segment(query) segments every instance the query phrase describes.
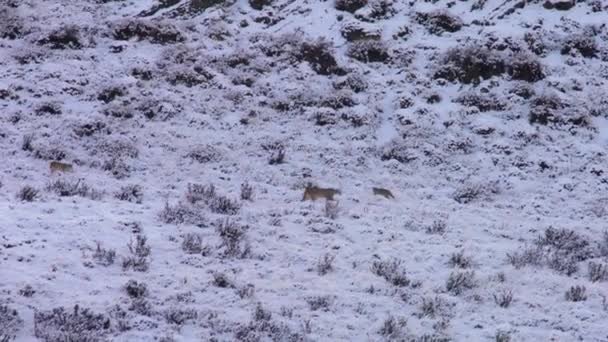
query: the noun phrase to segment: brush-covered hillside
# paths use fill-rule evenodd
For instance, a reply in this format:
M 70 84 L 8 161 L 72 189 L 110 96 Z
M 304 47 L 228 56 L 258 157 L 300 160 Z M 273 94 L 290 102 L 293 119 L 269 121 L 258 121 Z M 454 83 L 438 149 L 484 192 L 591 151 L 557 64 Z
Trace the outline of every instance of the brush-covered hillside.
M 608 341 L 608 2 L 601 0 L 1 0 L 0 5 L 0 341 L 88 342 L 107 341 L 414 341 Z

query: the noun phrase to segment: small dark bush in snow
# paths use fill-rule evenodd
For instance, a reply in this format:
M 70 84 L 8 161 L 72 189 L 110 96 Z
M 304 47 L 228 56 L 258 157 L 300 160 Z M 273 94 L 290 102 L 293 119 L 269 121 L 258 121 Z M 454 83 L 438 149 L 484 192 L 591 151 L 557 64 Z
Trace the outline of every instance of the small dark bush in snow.
M 207 219 L 202 209 L 198 207 L 185 204 L 181 202 L 173 206 L 169 205 L 167 202 L 159 214 L 159 218 L 163 223 L 170 224 L 191 224 L 200 227 L 204 227 L 207 223 Z
M 371 269 L 372 273 L 383 278 L 387 281 L 393 285 L 401 287 L 408 286 L 410 283 L 410 281 L 406 274 L 406 271 L 403 265 L 403 261 L 398 259 L 392 259 L 383 261 L 377 260 L 372 263 Z
M 335 8 L 340 11 L 345 11 L 353 13 L 367 5 L 368 1 L 369 0 L 335 0 Z
M 164 316 L 168 324 L 174 324 L 180 326 L 190 321 L 194 320 L 198 317 L 198 313 L 195 309 L 173 308 L 165 309 Z
M 19 295 L 20 295 L 27 298 L 31 298 L 36 292 L 36 290 L 30 285 L 28 284 L 19 290 Z M 2 333 L 0 333 L 0 336 L 2 336 Z M 1 342 L 1 337 L 0 340 Z
M 272 313 L 268 310 L 263 307 L 261 303 L 257 303 L 255 310 L 253 314 L 253 319 L 256 321 L 270 321 L 272 317 Z
M 127 294 L 130 298 L 142 298 L 148 295 L 148 291 L 147 287 L 145 283 L 138 282 L 134 280 L 129 280 L 125 285 L 124 287 Z
M 347 53 L 348 56 L 362 62 L 367 63 L 380 62 L 384 62 L 390 57 L 388 51 L 386 44 L 381 41 L 377 40 L 371 40 L 361 40 L 353 42 L 349 47 Z
M 195 148 L 187 154 L 187 158 L 188 157 L 200 163 L 205 163 L 216 162 L 220 160 L 222 155 L 220 151 L 216 148 L 210 145 L 203 145 Z
M 570 54 L 577 52 L 581 54 L 584 58 L 592 58 L 597 57 L 598 51 L 597 44 L 594 37 L 588 35 L 581 34 L 568 37 L 565 41 L 563 46 L 561 50 L 561 54 L 565 55 Z
M 111 131 L 106 125 L 103 121 L 95 121 L 90 123 L 86 123 L 74 128 L 74 133 L 79 137 L 89 137 L 97 133 L 101 133 L 110 134 Z
M 248 2 L 252 8 L 258 10 L 262 10 L 264 7 L 269 6 L 272 4 L 273 0 L 249 0 Z
M 306 298 L 306 301 L 312 311 L 316 311 L 321 309 L 325 311 L 327 311 L 331 305 L 333 301 L 332 297 L 328 295 L 324 295 L 326 296 L 314 296 Z
M 46 102 L 39 105 L 35 108 L 35 111 L 36 115 L 40 116 L 47 115 L 58 115 L 62 114 L 62 110 L 60 104 L 53 102 Z
M 505 290 L 507 289 L 499 291 L 493 295 L 494 300 L 497 305 L 503 308 L 508 308 L 510 305 L 513 299 L 513 294 L 511 290 Z
M 321 276 L 322 276 L 334 270 L 333 263 L 334 259 L 335 261 L 335 256 L 328 253 L 327 253 L 318 259 L 316 267 L 317 273 Z
M 222 242 L 220 248 L 224 247 L 224 255 L 231 257 L 246 258 L 250 253 L 250 247 L 247 240 L 246 232 L 246 228 L 231 220 L 225 219 L 217 222 L 216 230 Z
M 422 299 L 422 303 L 420 309 L 422 310 L 418 317 L 423 317 L 427 316 L 433 318 L 437 316 L 441 311 L 445 305 L 444 301 L 441 298 L 436 296 L 437 297 L 430 297 Z
M 141 185 L 131 184 L 133 185 L 128 185 L 121 188 L 119 192 L 115 193 L 115 198 L 119 199 L 119 200 L 137 203 L 139 204 L 142 203 L 143 197 L 143 189 Z
M 78 27 L 74 26 L 66 26 L 51 32 L 47 37 L 42 39 L 37 42 L 41 45 L 46 45 L 53 49 L 78 49 L 82 48 L 82 44 Z
M 608 265 L 606 264 L 591 262 L 589 262 L 588 267 L 588 272 L 589 280 L 593 282 L 599 282 L 608 280 Z
M 459 295 L 466 290 L 474 288 L 476 286 L 475 275 L 474 271 L 457 271 L 451 273 L 446 283 L 446 287 L 447 291 L 455 295 Z
M 4 305 L 0 305 L 0 342 L 8 342 L 14 339 L 17 333 L 23 326 L 23 321 L 20 317 L 17 311 L 9 308 L 9 307 Z
M 102 102 L 107 103 L 111 102 L 118 97 L 121 97 L 125 95 L 126 91 L 124 88 L 115 86 L 104 89 L 98 94 L 97 99 Z
M 76 181 L 72 180 L 62 179 L 57 179 L 50 182 L 45 186 L 47 191 L 53 192 L 62 197 L 77 196 L 86 197 L 91 195 L 94 191 L 91 187 L 80 179 Z
M 464 93 L 457 97 L 454 101 L 468 107 L 476 107 L 480 112 L 495 111 L 501 111 L 506 109 L 506 103 L 500 100 L 497 96 L 488 94 L 478 93 L 474 93 Z
M 464 269 L 471 267 L 472 263 L 470 257 L 465 255 L 463 250 L 460 251 L 452 254 L 450 258 L 449 264 L 453 267 L 458 267 Z
M 512 79 L 524 81 L 532 83 L 539 81 L 545 78 L 543 67 L 539 60 L 532 55 L 519 53 L 509 57 L 507 73 L 511 76 Z
M 103 341 L 107 334 L 111 333 L 110 324 L 110 319 L 102 314 L 96 314 L 87 309 L 81 309 L 77 304 L 71 312 L 62 307 L 56 308 L 49 311 L 35 312 L 34 317 L 34 332 L 35 336 L 45 341 L 81 341 L 92 342 Z
M 521 252 L 517 251 L 512 254 L 507 254 L 507 256 L 509 263 L 518 269 L 528 265 L 538 265 L 542 264 L 543 258 L 543 252 L 541 248 L 535 247 L 531 247 L 525 248 Z
M 216 187 L 212 184 L 207 185 L 195 184 L 191 183 L 187 185 L 186 200 L 191 204 L 196 204 L 200 202 L 206 204 L 210 203 L 213 199 L 217 197 Z
M 136 38 L 139 40 L 149 40 L 151 43 L 162 44 L 181 42 L 185 40 L 183 36 L 174 26 L 165 23 L 140 20 L 128 20 L 116 24 L 113 30 L 113 37 L 117 40 L 129 40 Z
M 393 340 L 399 340 L 403 339 L 403 335 L 406 334 L 404 330 L 407 324 L 407 319 L 403 318 L 398 319 L 393 316 L 388 315 L 390 316 L 385 319 L 378 333 L 392 341 Z
M 17 198 L 22 201 L 32 202 L 36 199 L 39 193 L 39 190 L 31 186 L 27 185 L 23 187 L 22 187 L 17 194 Z
M 240 194 L 241 200 L 243 200 L 252 201 L 253 199 L 254 193 L 253 186 L 246 182 L 241 184 L 241 190 Z
M 505 331 L 500 330 L 496 332 L 495 337 L 495 342 L 511 342 L 511 337 L 510 333 Z
M 149 262 L 147 258 L 150 254 L 151 250 L 150 246 L 147 244 L 147 240 L 146 236 L 137 233 L 135 241 L 131 240 L 128 245 L 130 255 L 123 260 L 122 266 L 124 270 L 132 269 L 136 271 L 143 272 L 147 271 L 149 267 Z
M 559 97 L 552 95 L 541 95 L 532 100 L 530 107 L 529 122 L 532 124 L 539 123 L 537 124 L 546 125 L 551 123 L 555 123 L 560 122 L 559 111 L 565 107 L 564 103 L 563 103 Z
M 598 243 L 598 248 L 600 256 L 604 257 L 608 257 L 608 230 L 604 231 Z
M 233 282 L 233 281 L 228 278 L 224 273 L 214 273 L 213 275 L 213 279 L 212 284 L 215 286 L 222 288 L 234 288 L 236 287 Z
M 345 75 L 346 73 L 343 69 L 339 67 L 333 53 L 333 48 L 330 42 L 322 39 L 311 42 L 305 42 L 301 44 L 299 51 L 296 55 L 298 59 L 306 61 L 317 74 L 322 75 L 329 75 L 333 74 L 340 75 Z
M 34 134 L 32 133 L 28 134 L 25 134 L 22 138 L 21 148 L 23 151 L 32 152 L 33 152 L 34 149 L 32 144 L 34 139 Z
M 466 84 L 475 83 L 496 76 L 502 75 L 506 70 L 505 63 L 501 55 L 484 47 L 471 45 L 469 46 L 455 48 L 448 51 L 441 64 L 442 65 L 434 74 L 434 79 L 443 78 L 449 81 L 459 81 Z
M 445 233 L 446 232 L 447 224 L 444 220 L 434 220 L 432 224 L 427 227 L 425 231 L 428 234 L 438 234 L 440 235 Z
M 209 205 L 209 209 L 214 213 L 219 214 L 232 215 L 236 215 L 239 211 L 242 205 L 236 200 L 231 199 L 227 197 L 219 195 L 212 199 Z
M 417 22 L 425 26 L 431 34 L 440 35 L 445 32 L 455 32 L 459 31 L 463 27 L 463 23 L 461 19 L 445 11 L 436 11 L 428 13 L 417 13 L 416 18 Z
M 587 299 L 586 290 L 585 286 L 580 286 L 576 285 L 578 286 L 572 286 L 565 294 L 565 299 L 569 301 L 575 302 L 584 301 Z
M 350 89 L 355 93 L 359 93 L 366 90 L 368 87 L 368 82 L 361 75 L 355 74 L 349 74 L 345 79 L 334 83 L 333 85 L 335 89 Z
M 115 250 L 102 248 L 101 243 L 97 242 L 96 248 L 92 256 L 96 263 L 103 266 L 109 266 L 113 264 L 115 260 L 116 254 Z
M 202 237 L 198 234 L 193 233 L 189 233 L 184 236 L 184 238 L 182 244 L 182 250 L 188 254 L 198 254 L 202 253 L 203 249 L 202 242 Z

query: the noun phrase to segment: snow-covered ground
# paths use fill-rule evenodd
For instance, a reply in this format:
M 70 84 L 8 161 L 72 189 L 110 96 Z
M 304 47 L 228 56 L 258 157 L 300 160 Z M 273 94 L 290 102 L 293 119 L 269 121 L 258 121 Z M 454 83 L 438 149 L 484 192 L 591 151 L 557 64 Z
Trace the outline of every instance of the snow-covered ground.
M 24 0 L 3 0 L 0 9 L 0 341 L 608 341 L 608 163 L 608 3 L 600 0 L 571 1 L 235 0 Z M 307 182 L 342 191 L 335 201 L 301 201 Z M 55 159 L 72 166 L 72 172 L 51 171 L 48 164 Z M 394 200 L 372 194 L 373 186 L 391 190 Z M 360 7 L 353 12 L 339 10 L 341 5 Z

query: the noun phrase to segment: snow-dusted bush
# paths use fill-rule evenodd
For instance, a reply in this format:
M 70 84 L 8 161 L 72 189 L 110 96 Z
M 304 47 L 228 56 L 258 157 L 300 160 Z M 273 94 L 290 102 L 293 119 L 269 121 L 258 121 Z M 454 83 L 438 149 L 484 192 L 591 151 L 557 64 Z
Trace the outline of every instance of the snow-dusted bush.
M 416 21 L 426 27 L 428 31 L 432 34 L 440 35 L 445 32 L 456 32 L 460 30 L 463 26 L 462 20 L 458 17 L 446 11 L 440 10 L 427 13 L 416 13 Z
M 367 40 L 359 40 L 352 43 L 349 47 L 347 53 L 348 56 L 362 62 L 367 63 L 380 62 L 384 62 L 389 59 L 390 56 L 386 45 L 383 41 L 366 39 Z
M 586 289 L 584 286 L 576 285 L 578 286 L 574 286 L 570 287 L 568 291 L 566 291 L 565 295 L 565 299 L 568 301 L 577 302 L 581 301 L 585 301 L 587 298 Z
M 196 204 L 200 202 L 207 204 L 211 202 L 217 195 L 215 186 L 213 184 L 207 185 L 195 184 L 189 183 L 187 187 L 187 191 L 185 196 L 187 201 L 192 204 Z
M 307 41 L 300 43 L 299 50 L 295 53 L 295 57 L 299 60 L 306 61 L 315 72 L 320 75 L 332 75 L 330 74 L 343 75 L 347 73 L 344 70 L 338 66 L 337 62 L 334 56 L 333 47 L 330 41 L 321 38 L 315 41 Z
M 248 241 L 246 233 L 246 227 L 242 226 L 234 221 L 227 219 L 219 220 L 216 224 L 216 231 L 221 241 L 219 248 L 223 250 L 223 255 L 227 257 L 246 258 L 251 254 L 251 248 Z
M 476 285 L 475 275 L 474 271 L 456 271 L 451 273 L 446 283 L 446 290 L 451 293 L 455 295 L 460 295 L 466 290 L 474 288 Z
M 595 282 L 599 282 L 608 280 L 608 265 L 606 264 L 601 263 L 589 262 L 588 267 L 588 276 L 590 281 Z
M 101 101 L 105 103 L 109 103 L 115 100 L 116 98 L 125 96 L 126 94 L 126 88 L 124 87 L 117 86 L 113 86 L 101 90 L 101 91 L 97 96 L 97 100 Z
M 124 258 L 122 265 L 123 270 L 133 269 L 134 271 L 143 272 L 147 271 L 149 267 L 149 263 L 148 256 L 150 255 L 151 249 L 147 242 L 147 237 L 141 234 L 137 234 L 135 241 L 131 240 L 128 245 L 127 244 L 130 254 L 130 255 Z
M 325 275 L 330 272 L 333 271 L 334 267 L 333 268 L 333 263 L 335 259 L 335 255 L 329 254 L 330 253 L 326 253 L 318 259 L 316 266 L 317 273 L 321 276 Z
M 309 307 L 312 311 L 322 310 L 324 311 L 328 311 L 334 300 L 333 296 L 327 295 L 320 295 L 316 296 L 312 296 L 308 297 L 305 299 Z
M 35 135 L 32 133 L 27 134 L 23 135 L 21 143 L 21 150 L 28 152 L 33 152 L 34 150 L 33 143 Z
M 49 311 L 39 311 L 34 313 L 34 332 L 35 336 L 47 342 L 64 341 L 85 341 L 90 342 L 103 341 L 106 336 L 111 332 L 110 319 L 102 314 L 97 314 L 86 308 L 82 310 L 77 304 L 71 312 L 63 307 L 56 308 Z
M 106 249 L 101 246 L 101 243 L 98 242 L 96 245 L 96 248 L 92 256 L 96 263 L 103 266 L 109 266 L 113 264 L 115 260 L 116 256 L 116 251 L 112 249 Z
M 323 98 L 319 104 L 321 106 L 330 108 L 335 109 L 340 109 L 346 107 L 351 107 L 356 105 L 351 93 L 346 90 L 338 90 L 327 95 Z
M 136 280 L 129 280 L 125 285 L 124 287 L 125 291 L 130 298 L 142 298 L 147 296 L 148 295 L 148 291 L 147 286 L 145 283 L 134 281 Z
M 232 215 L 236 215 L 239 211 L 242 205 L 235 199 L 231 199 L 225 196 L 220 195 L 216 195 L 208 204 L 210 210 L 214 213 L 219 214 Z
M 341 36 L 350 42 L 367 39 L 373 39 L 377 40 L 381 38 L 381 32 L 374 30 L 367 29 L 358 22 L 349 22 L 344 24 L 340 29 Z
M 362 75 L 354 73 L 352 73 L 342 80 L 334 82 L 333 87 L 338 90 L 345 89 L 350 89 L 355 93 L 359 93 L 364 91 L 368 89 L 368 83 Z
M 403 340 L 406 333 L 407 319 L 403 318 L 396 318 L 390 314 L 383 322 L 381 327 L 378 333 L 386 338 L 391 341 L 394 340 Z
M 528 247 L 523 249 L 523 251 L 517 251 L 511 254 L 507 253 L 508 262 L 516 268 L 518 269 L 524 267 L 528 265 L 541 265 L 543 261 L 543 252 L 540 248 L 536 247 Z
M 45 188 L 48 191 L 53 192 L 60 196 L 64 197 L 75 196 L 88 197 L 92 199 L 96 199 L 100 198 L 102 193 L 99 191 L 94 189 L 86 183 L 81 180 L 58 179 L 48 182 Z
M 403 265 L 403 261 L 398 259 L 392 259 L 390 260 L 377 260 L 373 261 L 371 268 L 372 273 L 383 278 L 387 281 L 393 285 L 401 287 L 408 286 L 410 283 L 405 267 Z
M 132 202 L 140 204 L 143 200 L 143 186 L 135 184 L 125 186 L 121 187 L 120 191 L 116 192 L 114 196 L 118 199 L 124 201 Z
M 529 122 L 533 124 L 537 123 L 542 125 L 546 125 L 550 123 L 556 123 L 560 122 L 559 111 L 565 107 L 565 105 L 560 98 L 554 95 L 542 95 L 537 97 L 531 101 L 529 118 Z
M 9 6 L 2 4 L 0 7 L 0 38 L 13 40 L 21 38 L 26 35 L 28 30 L 25 28 L 23 19 L 19 17 L 17 11 L 13 8 Z
M 246 182 L 241 184 L 240 199 L 246 201 L 252 201 L 254 197 L 254 191 L 253 186 Z
M 199 234 L 193 233 L 189 233 L 184 236 L 181 247 L 184 252 L 188 254 L 201 254 L 203 250 L 202 238 Z
M 367 5 L 368 1 L 369 0 L 335 0 L 335 8 L 340 11 L 345 11 L 353 13 Z
M 204 163 L 217 162 L 221 160 L 222 156 L 222 152 L 217 148 L 211 145 L 207 144 L 208 145 L 201 145 L 194 148 L 187 154 L 187 158 L 188 157 L 200 163 Z
M 471 183 L 465 184 L 457 189 L 452 195 L 452 198 L 457 202 L 462 204 L 466 204 L 475 201 L 479 199 L 489 199 L 491 195 L 499 193 L 499 189 L 496 183 L 492 182 L 487 183 Z
M 506 109 L 506 104 L 502 101 L 494 94 L 481 93 L 473 92 L 464 92 L 453 101 L 469 107 L 476 107 L 480 112 L 495 111 L 502 111 Z
M 503 289 L 493 294 L 493 297 L 495 302 L 499 307 L 504 308 L 508 308 L 511 304 L 513 300 L 513 295 L 512 291 L 507 289 Z
M 420 312 L 418 315 L 419 318 L 427 316 L 433 318 L 441 314 L 447 304 L 445 302 L 441 297 L 436 296 L 434 297 L 426 297 L 422 298 L 422 302 L 420 308 Z
M 449 265 L 453 267 L 457 267 L 463 269 L 470 268 L 472 264 L 472 261 L 470 256 L 465 255 L 464 250 L 462 250 L 452 254 L 449 261 Z
M 81 124 L 74 128 L 74 133 L 79 137 L 89 137 L 98 134 L 102 133 L 107 135 L 111 134 L 111 131 L 103 121 L 91 121 L 93 122 Z
M 102 170 L 107 171 L 114 177 L 117 179 L 123 179 L 129 177 L 131 174 L 131 167 L 127 163 L 124 158 L 118 157 L 111 157 L 103 162 L 102 166 Z
M 502 56 L 496 52 L 484 47 L 470 45 L 468 46 L 455 48 L 448 50 L 441 63 L 441 67 L 436 71 L 433 77 L 436 79 L 441 78 L 451 81 L 458 81 L 466 84 L 475 83 L 496 76 L 502 75 L 507 70 Z
M 48 36 L 39 40 L 37 44 L 49 46 L 52 49 L 81 49 L 83 46 L 79 28 L 76 26 L 73 25 L 69 26 L 65 26 L 50 32 Z
M 212 284 L 217 287 L 222 288 L 236 288 L 235 284 L 234 286 L 234 281 L 228 277 L 225 273 L 219 272 L 215 272 L 214 274 L 213 272 L 213 277 Z
M 198 313 L 195 309 L 171 307 L 165 310 L 163 314 L 167 322 L 167 323 L 176 325 L 180 326 L 190 321 L 194 320 L 198 317 Z
M 31 186 L 27 185 L 21 188 L 17 194 L 17 198 L 22 201 L 32 202 L 33 201 L 37 198 L 39 194 L 39 190 Z
M 0 341 L 4 342 L 8 342 L 14 339 L 17 333 L 23 326 L 23 321 L 16 310 L 11 309 L 7 306 L 3 305 L 0 305 Z
M 273 2 L 273 0 L 248 0 L 249 3 L 252 8 L 256 10 L 261 10 L 265 8 L 263 7 L 271 6 Z
M 115 24 L 113 30 L 113 37 L 117 40 L 130 40 L 134 38 L 138 40 L 147 40 L 152 43 L 161 44 L 167 44 L 181 42 L 185 40 L 181 32 L 176 29 L 173 25 L 162 22 L 156 22 L 141 20 L 130 19 Z
M 529 82 L 531 83 L 539 81 L 545 78 L 545 75 L 542 64 L 533 55 L 521 53 L 517 53 L 507 58 L 507 71 L 513 80 L 519 80 Z
M 592 58 L 596 57 L 599 52 L 597 44 L 594 37 L 584 34 L 576 34 L 570 36 L 565 40 L 561 49 L 561 54 L 565 55 L 568 54 L 575 54 L 578 52 L 582 56 L 586 58 Z

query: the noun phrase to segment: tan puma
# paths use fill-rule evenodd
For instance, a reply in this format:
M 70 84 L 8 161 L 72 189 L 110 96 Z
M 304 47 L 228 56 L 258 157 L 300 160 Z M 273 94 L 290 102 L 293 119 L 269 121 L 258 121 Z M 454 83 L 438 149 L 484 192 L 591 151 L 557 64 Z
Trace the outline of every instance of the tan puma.
M 73 170 L 73 165 L 56 161 L 52 161 L 51 163 L 50 161 L 50 169 L 51 173 L 58 172 L 72 172 Z
M 308 200 L 312 200 L 314 201 L 320 198 L 324 198 L 327 200 L 333 200 L 335 194 L 341 194 L 340 190 L 329 188 L 322 188 L 314 186 L 309 182 L 305 189 L 304 194 L 302 201 Z
M 378 188 L 374 187 L 373 190 L 373 194 L 382 196 L 388 199 L 393 199 L 395 198 L 393 194 L 387 189 L 382 188 Z

